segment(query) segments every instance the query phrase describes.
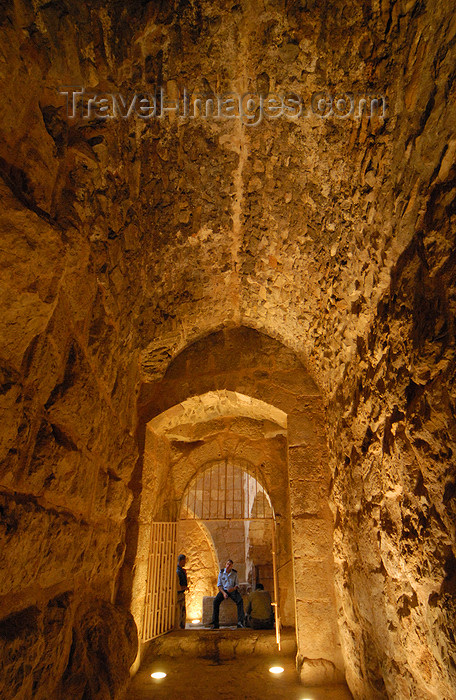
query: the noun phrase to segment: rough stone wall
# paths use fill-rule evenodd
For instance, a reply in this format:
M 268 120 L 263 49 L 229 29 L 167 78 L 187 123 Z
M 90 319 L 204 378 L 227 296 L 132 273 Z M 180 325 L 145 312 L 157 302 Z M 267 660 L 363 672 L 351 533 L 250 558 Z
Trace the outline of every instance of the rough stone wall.
M 49 700 L 59 700 L 64 697 L 79 700 L 89 697 L 120 700 L 124 698 L 129 679 L 129 669 L 135 658 L 137 650 L 137 631 L 131 614 L 124 608 L 113 605 L 104 599 L 88 596 L 86 591 L 68 591 L 47 600 L 25 608 L 2 619 L 0 623 L 0 652 L 2 663 L 0 690 L 2 698 Z
M 142 350 L 144 378 L 155 378 L 163 373 L 171 357 L 196 338 L 227 324 L 249 324 L 283 340 L 307 357 L 308 365 L 326 397 L 333 458 L 341 616 L 350 684 L 359 696 L 454 694 L 451 660 L 453 642 L 448 628 L 454 597 L 451 579 L 455 547 L 450 449 L 454 422 L 452 250 L 454 250 L 454 75 L 456 20 L 451 2 L 411 1 L 281 3 L 244 0 L 227 12 L 225 3 L 4 3 L 0 12 L 1 39 L 2 316 L 1 318 L 2 506 L 4 510 L 2 616 L 38 605 L 40 621 L 56 595 L 75 590 L 109 599 L 124 549 L 123 519 L 130 499 L 127 486 L 137 451 L 132 436 L 135 425 L 136 352 Z M 278 122 L 247 131 L 236 124 L 67 121 L 59 90 L 63 83 L 126 92 L 131 87 L 162 84 L 171 91 L 179 81 L 202 90 L 291 89 L 307 95 L 317 88 L 386 91 L 390 108 L 387 120 Z M 386 550 L 398 553 L 397 566 L 408 572 L 410 589 L 395 583 L 392 568 L 383 563 L 373 586 L 375 563 L 368 572 L 357 566 L 360 557 L 378 563 L 374 518 L 358 495 L 379 440 L 382 442 L 382 465 L 389 468 L 387 484 L 380 484 Z M 363 395 L 376 376 L 363 364 L 391 349 L 378 371 L 387 371 L 391 386 L 377 386 L 376 407 Z M 414 644 L 407 642 L 404 677 L 396 668 L 399 643 L 413 620 L 422 631 L 417 659 Z M 422 568 L 410 572 L 409 558 L 434 559 L 426 608 Z M 402 549 L 417 513 L 421 541 Z M 397 613 L 396 596 L 407 595 L 411 615 Z M 70 655 L 67 642 L 53 668 Z M 402 310 L 396 297 L 397 284 L 405 292 Z M 68 640 L 69 620 L 62 616 L 65 640 Z M 356 569 L 359 582 L 343 584 Z M 375 602 L 361 590 L 378 591 Z M 377 624 L 372 610 L 384 610 Z M 264 397 L 277 390 L 264 386 Z
M 334 420 L 331 437 L 335 481 L 337 575 L 341 610 L 342 632 L 348 656 L 357 661 L 348 665 L 349 681 L 355 694 L 376 697 L 455 698 L 456 679 L 456 649 L 453 631 L 456 608 L 455 520 L 456 446 L 455 342 L 456 278 L 454 198 L 456 191 L 454 178 L 451 185 L 436 186 L 422 229 L 398 262 L 388 297 L 381 303 L 379 314 L 366 343 L 360 341 L 358 362 L 347 370 L 344 384 L 330 409 Z
M 178 535 L 177 546 L 179 553 L 185 553 L 187 559 L 186 568 L 189 585 L 189 590 L 186 595 L 186 606 L 187 620 L 202 619 L 203 612 L 202 608 L 203 596 L 215 596 L 217 592 L 216 582 L 219 569 L 213 542 L 204 524 L 195 521 L 182 521 L 178 526 Z
M 0 612 L 3 648 L 7 678 L 0 692 L 3 698 L 101 697 L 121 697 L 134 651 L 131 616 L 111 605 L 125 548 L 124 520 L 132 498 L 128 485 L 138 450 L 135 442 L 137 358 L 132 332 L 131 297 L 139 287 L 137 262 L 125 242 L 109 233 L 130 206 L 121 203 L 107 159 L 99 158 L 91 146 L 104 140 L 85 125 L 73 130 L 53 105 L 57 84 L 68 79 L 89 80 L 91 69 L 83 54 L 92 30 L 87 12 L 59 15 L 54 5 L 42 8 L 26 3 L 3 3 L 0 13 L 2 56 L 0 81 L 2 90 L 0 155 L 1 187 L 1 296 L 3 312 L 0 322 L 0 411 L 1 415 L 0 470 Z M 97 621 L 98 644 L 88 630 L 92 623 L 77 616 L 84 607 Z M 115 162 L 121 159 L 115 134 L 109 150 Z M 119 636 L 118 655 L 112 640 Z M 105 671 L 98 673 L 105 658 Z

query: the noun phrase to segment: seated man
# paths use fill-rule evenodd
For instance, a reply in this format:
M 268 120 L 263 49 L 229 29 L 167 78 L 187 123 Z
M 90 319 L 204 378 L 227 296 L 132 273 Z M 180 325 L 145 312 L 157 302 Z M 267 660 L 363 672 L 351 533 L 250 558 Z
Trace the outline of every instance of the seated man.
M 233 567 L 233 562 L 230 558 L 226 563 L 225 568 L 220 571 L 217 584 L 219 592 L 215 598 L 213 604 L 213 617 L 211 625 L 213 629 L 219 629 L 219 610 L 221 602 L 229 597 L 236 603 L 238 619 L 237 627 L 241 628 L 244 627 L 244 610 L 242 597 L 238 589 L 239 584 L 237 572 Z
M 251 592 L 249 595 L 246 613 L 246 626 L 250 626 L 254 629 L 272 629 L 274 622 L 274 615 L 269 592 L 265 591 L 263 584 L 257 582 L 256 590 Z

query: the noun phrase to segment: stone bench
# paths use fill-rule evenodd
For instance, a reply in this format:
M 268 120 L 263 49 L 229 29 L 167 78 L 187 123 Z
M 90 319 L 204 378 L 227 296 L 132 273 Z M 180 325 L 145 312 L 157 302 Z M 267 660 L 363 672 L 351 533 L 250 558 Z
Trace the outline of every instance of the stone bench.
M 231 598 L 228 598 L 221 603 L 219 611 L 219 625 L 231 626 L 237 624 L 237 606 Z M 213 610 L 213 602 L 216 597 L 210 596 L 203 596 L 202 617 L 202 624 L 206 626 L 210 624 L 212 620 Z M 244 595 L 243 594 L 244 610 L 247 604 L 248 596 Z

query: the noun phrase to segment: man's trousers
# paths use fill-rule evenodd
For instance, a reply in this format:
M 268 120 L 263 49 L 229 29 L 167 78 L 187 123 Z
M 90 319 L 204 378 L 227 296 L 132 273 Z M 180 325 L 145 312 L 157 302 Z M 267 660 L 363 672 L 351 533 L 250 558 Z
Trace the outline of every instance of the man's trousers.
M 244 624 L 244 610 L 242 597 L 238 590 L 233 591 L 226 594 L 236 603 L 237 609 L 238 623 Z M 215 598 L 213 604 L 213 616 L 212 623 L 215 627 L 219 627 L 219 611 L 220 605 L 225 599 L 223 593 L 219 592 Z

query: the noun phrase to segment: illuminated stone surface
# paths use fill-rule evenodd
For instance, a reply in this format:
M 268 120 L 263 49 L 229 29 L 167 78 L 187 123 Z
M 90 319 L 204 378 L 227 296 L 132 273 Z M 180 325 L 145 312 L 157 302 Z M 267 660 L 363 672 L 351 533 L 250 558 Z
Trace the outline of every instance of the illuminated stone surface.
M 292 2 L 242 0 L 230 7 L 221 2 L 18 2 L 1 6 L 0 123 L 1 256 L 0 377 L 0 643 L 3 667 L 1 697 L 44 700 L 121 697 L 136 644 L 130 631 L 141 610 L 150 517 L 175 518 L 186 478 L 208 461 L 228 454 L 251 463 L 263 455 L 271 498 L 282 518 L 282 593 L 288 617 L 296 615 L 300 676 L 322 680 L 344 672 L 354 698 L 455 698 L 456 401 L 454 323 L 456 303 L 455 220 L 455 13 L 451 2 Z M 387 119 L 283 118 L 244 128 L 238 120 L 116 119 L 106 121 L 68 120 L 61 88 L 67 84 L 123 94 L 163 86 L 171 97 L 179 86 L 204 91 L 297 92 L 307 103 L 318 90 L 386 93 Z M 145 424 L 178 406 L 183 416 L 156 433 Z M 84 610 L 100 623 L 87 641 L 82 630 Z M 242 407 L 242 395 L 263 402 Z

